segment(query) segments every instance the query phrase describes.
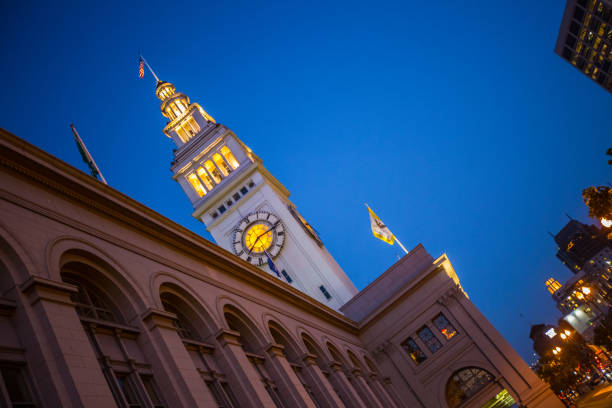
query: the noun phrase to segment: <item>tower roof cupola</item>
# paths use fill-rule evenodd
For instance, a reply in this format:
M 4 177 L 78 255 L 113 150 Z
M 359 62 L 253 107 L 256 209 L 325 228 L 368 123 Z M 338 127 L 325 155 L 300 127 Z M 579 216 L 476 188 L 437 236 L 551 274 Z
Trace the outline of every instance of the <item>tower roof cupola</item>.
M 182 116 L 190 107 L 190 102 L 188 97 L 184 94 L 180 92 L 176 92 L 174 85 L 167 82 L 159 81 L 156 90 L 156 96 L 162 101 L 161 106 L 161 111 L 163 115 L 172 121 Z

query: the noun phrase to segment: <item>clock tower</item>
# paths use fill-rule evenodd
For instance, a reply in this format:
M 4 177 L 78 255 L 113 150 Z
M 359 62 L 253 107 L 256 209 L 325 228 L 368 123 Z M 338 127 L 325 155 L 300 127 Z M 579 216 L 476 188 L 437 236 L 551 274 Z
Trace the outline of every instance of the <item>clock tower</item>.
M 177 146 L 171 166 L 173 177 L 181 186 L 192 204 L 194 211 L 192 215 L 203 222 L 218 245 L 245 260 L 276 276 L 276 272 L 272 271 L 268 259 L 272 260 L 277 270 L 279 278 L 328 306 L 337 309 L 357 293 L 356 288 L 326 249 L 316 231 L 299 213 L 296 207 L 289 199 L 289 191 L 264 167 L 262 162 L 230 129 L 218 123 L 196 103 L 191 103 L 186 95 L 176 91 L 174 85 L 163 81 L 158 81 L 155 94 L 161 101 L 161 112 L 169 120 L 163 131 Z

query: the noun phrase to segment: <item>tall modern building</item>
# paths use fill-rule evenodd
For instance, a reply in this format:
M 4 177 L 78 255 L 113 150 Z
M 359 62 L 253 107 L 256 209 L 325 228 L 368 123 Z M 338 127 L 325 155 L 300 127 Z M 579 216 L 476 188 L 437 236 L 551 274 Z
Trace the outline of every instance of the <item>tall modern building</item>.
M 161 100 L 161 112 L 169 120 L 163 131 L 177 145 L 171 167 L 173 177 L 182 187 L 194 208 L 193 216 L 204 223 L 218 245 L 244 260 L 277 276 L 310 296 L 335 309 L 339 308 L 357 293 L 356 288 L 326 249 L 314 228 L 301 216 L 296 207 L 289 199 L 289 192 L 263 165 L 262 161 L 228 128 L 218 123 L 196 103 L 191 103 L 186 95 L 176 91 L 174 86 L 168 82 L 158 81 L 155 95 Z
M 567 0 L 560 29 L 555 48 L 555 52 L 587 76 L 607 90 L 612 93 L 612 0 Z
M 574 274 L 580 271 L 587 262 L 603 249 L 610 245 L 605 233 L 593 225 L 587 225 L 572 219 L 553 237 L 558 247 L 557 256 Z

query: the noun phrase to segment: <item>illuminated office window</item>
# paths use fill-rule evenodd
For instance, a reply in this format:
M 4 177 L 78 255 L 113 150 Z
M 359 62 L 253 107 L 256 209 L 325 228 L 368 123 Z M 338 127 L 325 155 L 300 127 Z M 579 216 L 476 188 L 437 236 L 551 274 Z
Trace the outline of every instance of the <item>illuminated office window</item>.
M 229 166 L 221 156 L 220 154 L 216 153 L 212 158 L 215 163 L 220 170 L 223 175 L 224 176 L 228 176 L 228 175 L 231 170 Z
M 223 146 L 220 151 L 221 151 L 221 153 L 234 170 L 235 169 L 239 166 L 239 163 L 231 151 L 227 146 Z
M 197 168 L 197 173 L 200 178 L 205 185 L 208 191 L 212 190 L 213 186 L 214 186 L 212 181 L 210 177 L 206 171 L 201 167 Z
M 215 182 L 218 183 L 221 181 L 221 175 L 220 175 L 218 170 L 211 160 L 209 160 L 204 163 L 204 165 L 206 169 L 210 174 Z
M 205 195 L 206 191 L 195 174 L 194 175 L 193 173 L 188 176 L 188 180 L 191 184 L 194 189 L 198 194 L 201 197 Z

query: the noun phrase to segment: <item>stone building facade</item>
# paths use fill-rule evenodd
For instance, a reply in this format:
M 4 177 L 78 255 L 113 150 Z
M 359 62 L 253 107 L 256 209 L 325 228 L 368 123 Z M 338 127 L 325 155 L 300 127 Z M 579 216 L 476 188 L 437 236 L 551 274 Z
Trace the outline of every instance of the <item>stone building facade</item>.
M 523 405 L 530 408 L 563 406 L 468 299 L 446 255 L 434 259 L 419 245 L 337 311 L 316 300 L 301 291 L 9 133 L 0 129 L 0 400 L 9 406 L 40 407 L 481 407 Z

